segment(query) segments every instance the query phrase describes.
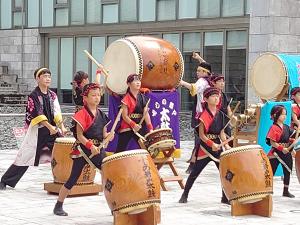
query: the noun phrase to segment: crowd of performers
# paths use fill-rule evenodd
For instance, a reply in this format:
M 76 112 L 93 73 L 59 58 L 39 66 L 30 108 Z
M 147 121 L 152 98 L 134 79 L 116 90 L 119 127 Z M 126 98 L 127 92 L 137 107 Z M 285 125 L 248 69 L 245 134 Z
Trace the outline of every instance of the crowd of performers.
M 191 155 L 190 164 L 186 172 L 189 173 L 185 188 L 179 201 L 181 203 L 187 203 L 188 195 L 195 181 L 211 160 L 219 168 L 218 160 L 222 151 L 226 151 L 232 147 L 225 141 L 231 136 L 230 126 L 227 126 L 233 116 L 228 99 L 223 92 L 225 79 L 223 75 L 212 73 L 211 65 L 203 60 L 198 53 L 193 53 L 193 58 L 199 61 L 197 69 L 197 82 L 189 83 L 182 80 L 179 85 L 189 89 L 191 95 L 195 97 L 192 118 L 192 126 L 195 131 L 195 139 L 193 151 Z M 39 68 L 33 73 L 38 85 L 28 97 L 28 103 L 26 109 L 26 123 L 28 127 L 26 135 L 14 162 L 1 177 L 0 190 L 5 190 L 6 186 L 15 187 L 26 171 L 29 166 L 37 166 L 42 163 L 51 161 L 51 152 L 56 138 L 64 135 L 67 131 L 64 125 L 58 100 L 56 94 L 49 89 L 51 82 L 51 71 L 47 68 Z M 73 86 L 73 97 L 76 104 L 76 111 L 73 117 L 71 130 L 76 140 L 72 153 L 73 164 L 72 171 L 68 180 L 61 188 L 53 211 L 55 215 L 64 216 L 68 215 L 63 209 L 63 203 L 72 188 L 76 183 L 84 167 L 88 163 L 82 155 L 89 157 L 94 165 L 100 169 L 106 152 L 99 148 L 104 140 L 112 141 L 116 134 L 112 131 L 107 131 L 108 118 L 99 106 L 103 89 L 100 85 L 100 76 L 102 67 L 97 69 L 95 83 L 90 83 L 85 72 L 79 71 L 74 75 Z M 294 102 L 292 126 L 285 125 L 286 109 L 281 105 L 274 106 L 270 116 L 274 122 L 266 137 L 266 142 L 273 147 L 268 154 L 274 174 L 279 164 L 283 164 L 284 180 L 283 196 L 293 198 L 294 196 L 288 190 L 293 162 L 294 151 L 289 149 L 289 145 L 299 133 L 297 128 L 300 124 L 300 88 L 296 88 L 291 91 Z M 117 152 L 125 151 L 131 138 L 138 143 L 140 138 L 135 134 L 138 132 L 143 135 L 154 130 L 153 129 L 147 106 L 148 99 L 141 90 L 141 82 L 139 76 L 135 74 L 130 74 L 127 79 L 128 89 L 121 102 L 122 112 L 121 124 L 117 132 L 118 137 Z M 221 203 L 230 204 L 222 191 Z M 140 123 L 142 117 L 144 121 Z

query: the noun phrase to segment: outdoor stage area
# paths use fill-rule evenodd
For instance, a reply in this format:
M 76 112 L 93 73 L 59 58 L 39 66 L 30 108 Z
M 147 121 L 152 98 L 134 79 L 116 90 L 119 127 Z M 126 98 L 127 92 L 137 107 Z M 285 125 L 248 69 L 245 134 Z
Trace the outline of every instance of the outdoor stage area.
M 167 183 L 167 187 L 171 190 L 165 192 L 161 191 L 161 225 L 181 225 L 220 224 L 225 225 L 237 224 L 241 225 L 246 224 L 268 224 L 272 225 L 293 224 L 299 224 L 300 218 L 300 185 L 298 182 L 295 171 L 293 171 L 290 188 L 290 191 L 297 197 L 293 199 L 289 199 L 281 196 L 283 185 L 280 177 L 274 178 L 273 212 L 273 216 L 269 218 L 254 216 L 231 217 L 230 212 L 230 206 L 226 205 L 220 203 L 221 195 L 221 191 L 219 175 L 214 164 L 210 163 L 196 181 L 190 193 L 188 204 L 181 204 L 177 202 L 183 192 L 177 182 Z M 1 204 L 0 217 L 0 224 L 3 225 L 59 225 L 63 224 L 89 225 L 112 225 L 114 220 L 102 192 L 98 195 L 83 197 L 74 197 L 66 199 L 64 209 L 69 213 L 69 217 L 61 217 L 55 216 L 52 212 L 57 196 L 47 194 L 43 189 L 43 184 L 52 181 L 52 174 L 50 164 L 30 168 L 15 189 L 7 188 L 7 191 L 0 191 L 0 200 Z M 175 160 L 176 166 L 186 182 L 187 175 L 184 172 L 188 165 L 186 161 L 189 157 L 193 142 L 189 141 L 181 141 L 182 157 Z M 2 149 L 0 153 L 0 174 L 1 176 L 14 160 L 17 150 L 8 150 Z M 159 171 L 162 175 L 166 175 L 172 171 L 166 167 Z M 100 181 L 99 173 L 96 177 L 96 182 Z

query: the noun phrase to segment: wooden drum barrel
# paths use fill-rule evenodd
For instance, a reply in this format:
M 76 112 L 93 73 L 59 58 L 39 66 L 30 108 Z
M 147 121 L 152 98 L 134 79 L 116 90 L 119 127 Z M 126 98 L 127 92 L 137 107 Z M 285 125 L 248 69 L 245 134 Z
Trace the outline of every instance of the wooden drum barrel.
M 69 138 L 56 138 L 52 153 L 52 159 L 51 163 L 52 171 L 54 179 L 54 183 L 64 184 L 68 179 L 71 173 L 73 162 L 72 158 L 71 158 L 70 154 L 72 151 L 72 147 L 75 142 L 75 138 L 71 137 Z M 88 164 L 86 164 L 76 184 L 76 185 L 93 184 L 96 172 L 95 170 L 91 168 Z
M 109 71 L 109 75 L 107 78 L 107 87 L 116 93 L 121 94 L 126 93 L 127 87 L 126 81 L 128 76 L 134 73 L 139 75 L 141 79 L 142 87 L 148 88 L 152 90 L 166 90 L 176 88 L 182 78 L 184 71 L 184 64 L 182 56 L 179 50 L 171 43 L 165 40 L 153 37 L 145 36 L 130 36 L 116 41 L 109 45 L 104 55 L 103 64 L 105 68 Z
M 132 150 L 114 154 L 103 159 L 102 170 L 102 182 L 106 199 L 109 206 L 112 211 L 117 211 L 123 213 L 137 213 L 146 208 L 152 205 L 159 204 L 160 202 L 160 181 L 158 172 L 149 154 L 146 150 Z
M 251 203 L 259 201 L 268 195 L 273 194 L 273 175 L 271 166 L 269 160 L 267 156 L 264 152 L 261 146 L 257 145 L 248 145 L 234 148 L 230 150 L 223 152 L 220 157 L 220 173 L 222 185 L 225 193 L 229 201 L 236 200 L 242 203 Z

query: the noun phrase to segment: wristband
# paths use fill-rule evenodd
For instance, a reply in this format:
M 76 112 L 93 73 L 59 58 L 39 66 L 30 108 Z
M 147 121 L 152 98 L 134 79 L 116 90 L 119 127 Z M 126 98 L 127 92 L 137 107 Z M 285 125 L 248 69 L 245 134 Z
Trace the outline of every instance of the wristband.
M 149 131 L 154 129 L 153 128 L 153 127 L 151 123 L 146 125 L 148 126 L 147 127 Z
M 96 71 L 96 74 L 101 74 L 102 72 L 102 70 L 98 68 Z
M 212 147 L 214 143 L 212 140 L 208 139 L 206 142 L 206 145 L 210 147 Z
M 135 122 L 131 120 L 129 124 L 131 128 L 134 128 L 136 124 Z
M 283 151 L 284 147 L 281 145 L 280 145 L 276 148 L 278 149 L 276 150 Z
M 88 140 L 85 145 L 86 148 L 91 149 L 91 148 L 93 144 L 94 143 L 90 140 Z

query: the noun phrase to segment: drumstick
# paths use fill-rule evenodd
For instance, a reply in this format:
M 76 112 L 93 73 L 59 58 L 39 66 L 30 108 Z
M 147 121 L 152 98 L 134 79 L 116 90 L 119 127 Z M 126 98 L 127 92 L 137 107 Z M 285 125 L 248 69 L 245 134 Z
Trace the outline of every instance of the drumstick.
M 84 152 L 80 146 L 79 144 L 77 147 L 77 148 L 83 157 L 86 161 L 91 167 L 92 169 L 96 169 L 97 171 L 101 173 L 101 172 L 94 164 L 90 159 Z
M 296 139 L 295 140 L 287 149 L 290 153 L 291 152 L 294 146 L 300 141 L 300 137 L 299 137 Z
M 107 71 L 104 69 L 103 65 L 98 62 L 87 50 L 84 50 L 84 51 L 90 60 L 91 60 L 100 68 L 101 68 L 105 76 L 108 76 L 109 75 Z
M 237 104 L 232 112 L 232 114 L 229 120 L 222 130 L 225 130 L 230 123 L 234 115 L 234 114 L 237 110 L 241 102 L 239 101 L 238 100 Z
M 149 108 L 148 108 L 150 101 L 150 99 L 149 99 L 146 104 L 145 106 L 145 110 L 143 114 L 143 116 L 140 121 L 139 124 L 141 126 L 145 118 Z
M 234 138 L 232 135 L 231 137 L 220 143 L 220 148 L 224 146 L 234 139 Z

